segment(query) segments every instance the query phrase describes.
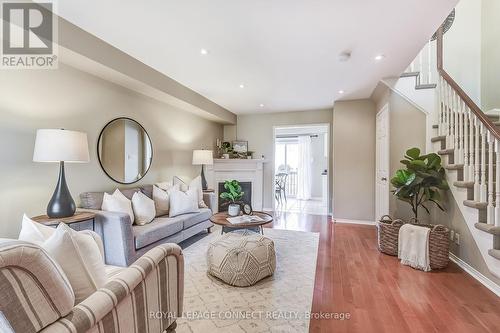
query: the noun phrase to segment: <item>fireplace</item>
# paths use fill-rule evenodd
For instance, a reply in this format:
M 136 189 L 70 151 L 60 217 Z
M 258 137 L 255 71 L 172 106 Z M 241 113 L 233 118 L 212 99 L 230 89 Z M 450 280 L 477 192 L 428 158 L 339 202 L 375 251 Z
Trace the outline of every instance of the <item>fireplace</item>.
M 263 171 L 264 159 L 214 159 L 213 165 L 207 165 L 205 170 L 209 188 L 214 190 L 217 202 L 213 210 L 217 210 L 222 209 L 223 211 L 228 210 L 226 206 L 221 207 L 221 200 L 218 194 L 224 191 L 223 184 L 226 180 L 236 180 L 242 185 L 245 195 L 243 199 L 245 203 L 250 203 L 254 211 L 261 211 L 263 207 Z
M 241 201 L 246 204 L 252 204 L 252 183 L 250 182 L 239 182 L 239 183 L 242 188 L 242 192 L 244 192 L 243 197 Z M 224 204 L 225 200 L 218 198 L 218 212 L 227 211 L 228 207 L 228 203 Z M 221 193 L 226 191 L 224 187 L 224 182 L 219 182 L 218 185 L 218 193 Z

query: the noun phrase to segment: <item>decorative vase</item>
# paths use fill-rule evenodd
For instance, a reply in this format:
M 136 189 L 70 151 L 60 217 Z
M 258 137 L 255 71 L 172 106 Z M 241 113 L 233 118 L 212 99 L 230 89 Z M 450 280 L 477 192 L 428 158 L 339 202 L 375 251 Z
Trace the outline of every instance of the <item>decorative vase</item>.
M 228 215 L 233 216 L 238 216 L 240 212 L 240 205 L 236 204 L 230 204 L 228 207 Z
M 224 154 L 222 155 L 224 159 L 229 159 L 229 154 Z

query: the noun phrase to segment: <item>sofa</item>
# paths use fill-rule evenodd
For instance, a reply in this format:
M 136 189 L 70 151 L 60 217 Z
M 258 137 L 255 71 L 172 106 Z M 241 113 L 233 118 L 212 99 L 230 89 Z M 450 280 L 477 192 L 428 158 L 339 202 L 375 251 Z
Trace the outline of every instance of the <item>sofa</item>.
M 200 208 L 200 212 L 186 214 L 174 217 L 162 216 L 157 217 L 150 223 L 140 226 L 131 223 L 130 218 L 127 214 L 101 210 L 104 192 L 85 192 L 80 194 L 80 210 L 94 212 L 96 216 L 95 221 L 95 230 L 102 238 L 104 244 L 106 265 L 128 266 L 148 251 L 156 246 L 166 243 L 178 243 L 201 232 L 209 231 L 213 224 L 210 220 L 212 209 L 216 204 L 215 193 L 204 193 L 204 201 L 208 208 Z M 134 193 L 140 191 L 152 199 L 153 185 L 145 185 L 140 187 L 123 189 L 119 189 L 127 198 L 131 199 Z
M 80 303 L 75 305 L 75 296 L 66 275 L 45 250 L 33 243 L 16 240 L 0 239 L 0 332 L 7 333 L 21 332 L 66 333 L 94 332 L 105 333 L 118 332 L 122 333 L 167 332 L 175 332 L 177 318 L 182 316 L 184 279 L 184 261 L 180 247 L 175 244 L 163 244 L 150 250 L 128 268 L 106 266 L 107 283 Z

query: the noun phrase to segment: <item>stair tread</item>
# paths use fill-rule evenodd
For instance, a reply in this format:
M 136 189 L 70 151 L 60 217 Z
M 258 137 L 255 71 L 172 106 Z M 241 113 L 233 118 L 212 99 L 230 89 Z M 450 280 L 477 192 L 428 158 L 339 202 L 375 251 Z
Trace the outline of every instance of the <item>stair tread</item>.
M 437 87 L 437 84 L 418 84 L 420 85 L 416 85 L 415 89 L 433 89 Z
M 464 188 L 473 188 L 474 186 L 474 182 L 472 181 L 455 181 L 453 184 L 454 186 Z
M 487 202 L 482 202 L 471 200 L 464 200 L 463 203 L 465 206 L 478 209 L 485 209 L 487 206 L 488 205 Z
M 420 72 L 405 72 L 401 74 L 400 77 L 404 77 L 419 76 L 420 74 Z
M 447 155 L 452 154 L 454 153 L 454 149 L 450 148 L 446 149 L 443 149 L 438 151 L 438 154 L 441 155 Z
M 489 250 L 488 251 L 489 255 L 495 258 L 500 260 L 500 250 L 495 249 L 491 249 Z
M 446 137 L 445 135 L 441 135 L 443 136 L 438 136 L 431 138 L 431 142 L 434 142 L 443 141 L 447 138 Z
M 499 236 L 500 236 L 500 227 L 493 225 L 485 223 L 475 223 L 475 227 L 478 229 L 494 235 Z
M 465 164 L 450 164 L 445 166 L 445 169 L 452 170 L 456 170 L 463 169 L 464 165 Z

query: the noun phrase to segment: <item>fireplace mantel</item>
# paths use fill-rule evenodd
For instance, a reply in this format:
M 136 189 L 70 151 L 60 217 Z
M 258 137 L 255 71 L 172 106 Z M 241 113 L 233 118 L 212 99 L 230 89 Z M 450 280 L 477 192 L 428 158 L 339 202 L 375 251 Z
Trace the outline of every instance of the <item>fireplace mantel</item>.
M 214 159 L 214 165 L 206 165 L 206 177 L 209 188 L 214 189 L 217 199 L 219 199 L 218 187 L 218 183 L 233 179 L 242 182 L 252 182 L 252 208 L 255 210 L 262 210 L 263 202 L 263 165 L 266 161 L 263 159 Z

